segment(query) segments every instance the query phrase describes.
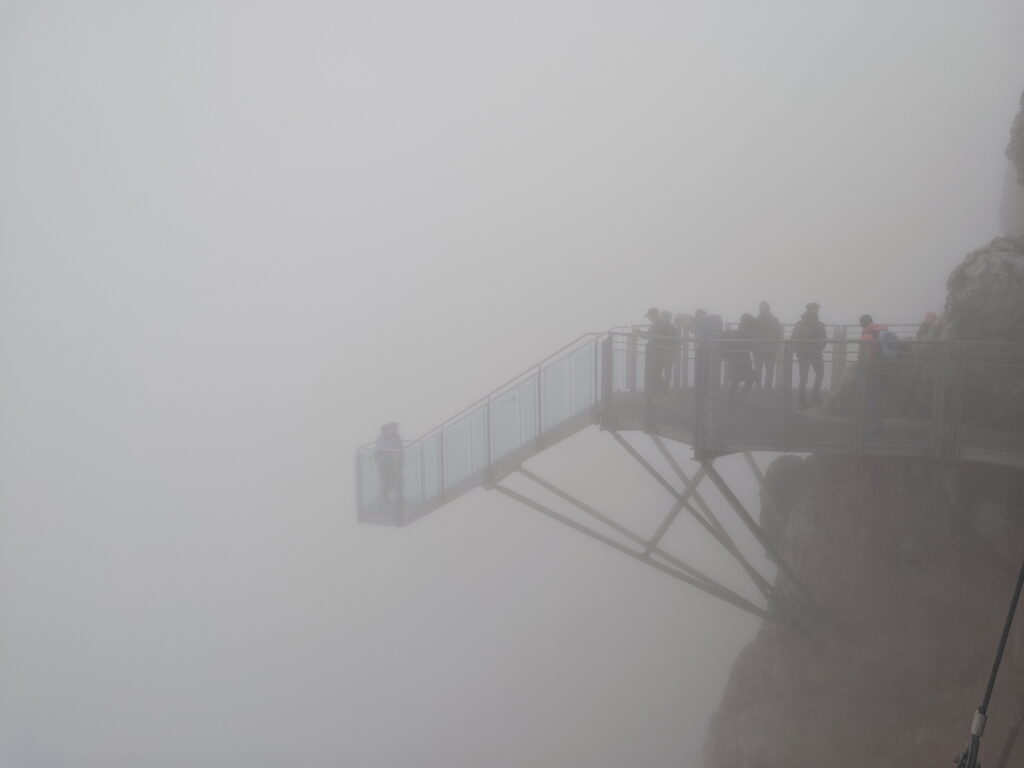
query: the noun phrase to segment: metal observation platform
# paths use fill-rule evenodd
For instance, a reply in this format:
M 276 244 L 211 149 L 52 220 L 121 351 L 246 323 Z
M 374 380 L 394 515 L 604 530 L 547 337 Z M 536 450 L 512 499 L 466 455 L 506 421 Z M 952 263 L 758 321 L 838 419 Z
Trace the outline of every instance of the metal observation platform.
M 621 329 L 582 335 L 419 438 L 402 443 L 402 449 L 369 444 L 357 448 L 356 465 L 359 522 L 404 526 L 477 487 L 496 490 L 574 529 L 750 613 L 769 619 L 818 611 L 814 601 L 715 466 L 716 458 L 741 453 L 764 491 L 764 476 L 752 452 L 785 452 L 864 456 L 892 456 L 1024 466 L 1024 345 L 978 342 L 912 341 L 916 325 L 888 325 L 904 341 L 881 354 L 879 342 L 861 342 L 859 326 L 832 325 L 821 353 L 808 355 L 806 340 L 756 341 L 728 338 L 698 341 L 687 337 L 653 337 L 641 330 Z M 594 424 L 607 432 L 676 500 L 653 536 L 639 535 L 523 466 L 526 460 Z M 661 549 L 663 535 L 682 512 L 690 514 L 743 568 L 768 604 L 764 608 Z M 728 507 L 743 521 L 790 586 L 784 599 L 744 556 L 697 485 L 708 478 Z M 568 504 L 573 514 L 563 513 L 501 483 L 516 472 Z M 737 390 L 730 380 L 752 360 L 772 363 L 774 385 Z M 689 445 L 700 467 L 690 476 L 668 449 L 665 440 Z M 631 433 L 652 441 L 670 472 L 658 470 L 625 435 Z M 814 392 L 815 367 L 821 371 L 820 391 Z M 802 395 L 800 378 L 808 379 Z

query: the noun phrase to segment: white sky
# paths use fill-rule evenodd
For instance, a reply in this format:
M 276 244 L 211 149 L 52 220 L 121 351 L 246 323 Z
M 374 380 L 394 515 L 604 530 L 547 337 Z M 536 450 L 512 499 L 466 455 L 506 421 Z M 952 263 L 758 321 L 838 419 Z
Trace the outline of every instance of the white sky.
M 913 320 L 943 305 L 945 276 L 967 251 L 997 235 L 1008 129 L 1024 84 L 1024 7 L 1019 1 L 671 3 L 418 3 L 0 2 L 0 766 L 672 766 L 693 764 L 735 654 L 752 635 L 753 622 L 503 500 L 479 491 L 404 531 L 359 528 L 353 518 L 352 448 L 392 418 L 412 437 L 580 333 L 640 319 L 649 304 L 687 312 L 700 304 L 733 319 L 766 298 L 787 321 L 815 299 L 826 321 L 849 322 L 865 310 L 885 320 Z M 583 435 L 540 461 L 598 499 L 634 500 L 636 515 L 655 515 L 666 503 L 602 435 Z

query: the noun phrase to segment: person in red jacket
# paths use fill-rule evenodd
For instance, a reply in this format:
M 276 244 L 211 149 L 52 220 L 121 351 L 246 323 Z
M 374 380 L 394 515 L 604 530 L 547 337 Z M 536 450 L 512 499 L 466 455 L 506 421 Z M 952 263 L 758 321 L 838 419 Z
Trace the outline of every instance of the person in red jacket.
M 887 326 L 874 323 L 872 316 L 864 313 L 858 321 L 862 329 L 859 359 L 864 367 L 863 384 L 865 388 L 864 401 L 864 411 L 865 431 L 866 435 L 874 435 L 881 431 L 883 426 L 882 417 L 881 389 L 882 381 L 880 342 L 880 332 L 887 330 Z

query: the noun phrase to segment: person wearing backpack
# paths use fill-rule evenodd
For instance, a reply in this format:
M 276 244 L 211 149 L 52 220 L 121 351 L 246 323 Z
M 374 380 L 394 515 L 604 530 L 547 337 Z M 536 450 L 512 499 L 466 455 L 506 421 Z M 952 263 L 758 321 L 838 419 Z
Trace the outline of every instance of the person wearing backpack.
M 811 303 L 795 325 L 791 336 L 798 365 L 799 377 L 798 408 L 803 409 L 808 406 L 806 391 L 810 371 L 814 371 L 814 380 L 811 403 L 820 404 L 820 393 L 824 372 L 823 352 L 827 343 L 827 329 L 818 316 L 819 304 Z

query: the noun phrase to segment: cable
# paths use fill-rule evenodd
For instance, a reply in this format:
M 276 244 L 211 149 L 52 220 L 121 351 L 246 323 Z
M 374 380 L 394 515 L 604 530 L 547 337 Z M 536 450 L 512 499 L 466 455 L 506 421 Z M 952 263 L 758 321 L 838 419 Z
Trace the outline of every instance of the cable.
M 984 731 L 987 718 L 987 711 L 991 698 L 1012 625 L 1024 581 L 1024 561 L 1022 561 L 1013 596 L 1006 618 L 995 658 L 982 702 L 975 713 L 971 729 L 971 738 L 966 748 L 957 761 L 958 768 L 978 768 L 978 761 L 980 750 L 980 741 Z

